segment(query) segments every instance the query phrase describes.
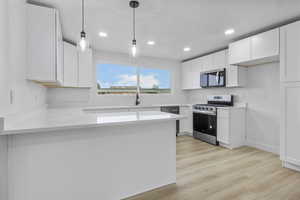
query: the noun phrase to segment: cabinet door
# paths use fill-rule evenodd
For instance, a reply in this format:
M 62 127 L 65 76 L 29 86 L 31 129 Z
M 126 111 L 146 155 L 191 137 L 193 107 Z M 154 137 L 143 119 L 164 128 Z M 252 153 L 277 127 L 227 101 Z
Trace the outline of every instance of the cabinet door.
M 63 84 L 63 80 L 64 76 L 63 71 L 64 73 L 64 54 L 63 56 L 64 50 L 64 46 L 63 37 L 62 33 L 60 20 L 58 11 L 54 12 L 56 13 L 56 44 L 57 42 L 56 49 L 56 79 L 58 83 L 59 84 Z
M 253 60 L 270 57 L 277 56 L 279 55 L 279 28 L 277 29 L 271 30 L 251 37 L 251 52 L 252 60 Z
M 283 107 L 282 112 L 283 118 L 281 121 L 281 128 L 282 126 L 281 133 L 281 153 L 282 153 L 281 157 L 285 160 L 296 165 L 300 165 L 300 147 L 299 143 L 300 139 L 300 131 L 299 133 L 300 127 L 300 102 L 299 104 L 300 96 L 300 83 L 288 83 L 283 86 L 282 99 L 283 99 L 282 103 Z
M 296 81 L 300 81 L 300 22 L 295 22 L 297 23 L 290 24 L 285 26 L 281 28 L 280 37 L 280 43 L 281 41 L 280 50 L 280 58 L 281 72 L 280 70 L 281 77 L 281 81 L 286 82 Z
M 222 51 L 212 54 L 212 68 L 210 69 L 218 69 L 225 68 L 226 66 L 226 51 L 224 51 L 226 50 Z
M 237 64 L 248 61 L 251 59 L 251 42 L 250 38 L 247 38 L 242 40 L 229 44 L 229 64 L 233 64 L 231 65 Z
M 237 87 L 239 86 L 238 81 L 238 66 L 231 65 L 226 68 L 226 87 Z
M 217 139 L 218 141 L 228 145 L 230 144 L 230 137 L 229 116 L 228 117 L 224 116 L 220 116 L 220 113 L 223 112 L 228 112 L 230 111 L 218 111 L 217 124 Z M 227 114 L 225 113 L 224 115 L 228 115 L 228 113 Z
M 185 89 L 195 89 L 200 88 L 200 77 L 201 65 L 201 61 L 198 59 L 193 59 L 195 60 L 188 61 L 183 63 L 182 66 L 182 88 Z
M 181 66 L 181 87 L 184 91 L 184 89 L 188 89 L 188 82 L 187 84 L 188 80 L 188 69 L 186 63 L 182 63 Z
M 193 128 L 192 125 L 193 127 L 192 121 L 193 123 L 193 117 L 192 108 L 190 107 L 180 107 L 180 114 L 185 116 L 188 118 L 184 119 L 181 119 L 180 122 L 180 132 L 186 132 L 191 133 L 193 132 Z
M 181 88 L 184 89 L 182 90 L 187 89 L 187 72 L 188 70 L 186 69 L 186 65 L 187 64 L 183 63 L 181 65 L 181 76 L 180 74 L 181 78 Z
M 191 77 L 192 81 L 192 89 L 196 89 L 200 88 L 200 76 L 202 65 L 202 59 L 200 58 L 193 60 L 192 65 L 192 73 Z
M 42 7 L 34 5 L 27 4 L 27 12 L 28 18 L 27 25 L 27 55 L 28 59 L 27 78 L 31 80 L 39 81 L 44 82 L 56 82 L 56 45 L 57 47 L 56 38 L 56 13 L 55 9 Z
M 213 55 L 208 55 L 206 56 L 205 56 L 201 58 L 202 60 L 202 71 L 208 71 L 213 70 L 212 65 L 213 65 L 212 56 Z
M 64 84 L 62 84 L 66 87 L 77 87 L 78 75 L 78 56 L 76 46 L 73 45 L 66 42 L 64 42 Z
M 93 71 L 92 51 L 93 50 L 89 49 L 84 52 L 79 52 L 78 57 L 78 86 L 81 87 L 92 87 L 92 75 Z
M 192 81 L 191 77 L 192 73 L 192 67 L 190 63 L 191 62 L 185 62 L 183 63 L 182 64 L 182 72 L 181 76 L 182 80 L 182 89 L 192 89 Z

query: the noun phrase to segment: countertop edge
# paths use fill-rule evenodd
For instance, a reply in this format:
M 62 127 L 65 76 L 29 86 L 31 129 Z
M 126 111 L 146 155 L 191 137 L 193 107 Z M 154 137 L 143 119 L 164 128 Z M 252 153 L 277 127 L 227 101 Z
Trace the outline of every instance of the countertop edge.
M 130 121 L 114 122 L 100 123 L 102 124 L 97 123 L 83 124 L 72 125 L 58 126 L 49 127 L 33 128 L 26 129 L 10 130 L 6 130 L 0 131 L 0 137 L 2 136 L 17 135 L 23 134 L 40 133 L 50 132 L 57 131 L 62 131 L 78 129 L 91 128 L 105 127 L 114 126 L 128 125 L 139 124 L 156 122 L 173 121 L 182 119 L 186 118 L 186 116 L 180 115 L 169 118 L 168 118 L 160 119 L 162 118 L 154 119 L 150 119 Z

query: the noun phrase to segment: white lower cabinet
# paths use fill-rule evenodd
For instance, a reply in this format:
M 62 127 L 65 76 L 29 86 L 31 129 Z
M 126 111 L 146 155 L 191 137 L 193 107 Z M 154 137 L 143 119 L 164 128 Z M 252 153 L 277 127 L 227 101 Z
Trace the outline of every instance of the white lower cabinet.
M 193 131 L 193 115 L 192 108 L 189 106 L 185 107 L 180 107 L 180 115 L 183 115 L 187 117 L 188 118 L 182 119 L 180 121 L 180 132 L 183 133 L 188 133 L 192 135 Z
M 244 145 L 245 143 L 245 122 L 246 108 L 240 107 L 234 107 L 230 108 L 218 108 L 217 113 L 217 139 L 220 145 L 231 149 L 239 147 Z
M 300 169 L 300 144 L 299 146 L 300 136 L 300 105 L 299 101 L 300 99 L 300 81 L 295 83 L 282 83 L 281 90 L 282 88 L 282 105 L 281 136 L 280 141 L 281 155 L 281 159 L 283 162 L 284 166 L 295 169 L 299 171 Z

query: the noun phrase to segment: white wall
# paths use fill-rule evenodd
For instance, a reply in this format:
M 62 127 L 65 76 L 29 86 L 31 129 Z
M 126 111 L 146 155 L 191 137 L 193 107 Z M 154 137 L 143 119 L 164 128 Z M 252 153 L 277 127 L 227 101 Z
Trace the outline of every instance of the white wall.
M 236 99 L 235 103 L 248 103 L 246 132 L 247 130 L 247 141 L 249 145 L 273 152 L 279 152 L 279 131 L 280 109 L 280 99 L 279 92 L 280 94 L 279 79 L 279 63 L 270 63 L 272 64 L 267 64 L 250 67 L 247 70 L 247 85 L 245 88 L 219 89 L 206 89 L 191 91 L 187 92 L 188 103 L 206 103 L 206 95 L 215 94 L 234 94 Z
M 7 52 L 8 46 L 8 14 L 7 10 L 8 6 L 8 0 L 0 0 L 0 28 L 1 26 L 0 35 L 0 42 L 1 46 L 0 51 L 0 115 L 7 111 L 7 105 L 9 104 L 9 100 L 7 95 L 8 93 L 8 77 L 6 76 L 8 73 L 8 50 Z M 7 143 L 7 139 L 3 136 L 0 140 L 0 199 L 3 200 L 8 199 L 7 191 L 8 175 L 7 177 L 8 171 L 8 165 L 7 150 L 8 148 Z
M 180 63 L 177 61 L 162 59 L 146 57 L 138 57 L 135 61 L 130 58 L 128 54 L 115 53 L 98 51 L 94 51 L 94 87 L 91 89 L 83 89 L 61 88 L 54 88 L 48 89 L 48 96 L 47 96 L 49 107 L 70 106 L 94 105 L 101 106 L 115 106 L 134 105 L 135 101 L 135 95 L 98 95 L 96 88 L 96 63 L 110 63 L 119 64 L 140 66 L 145 67 L 153 67 L 162 69 L 166 69 L 170 70 L 172 75 L 171 79 L 172 83 L 172 94 L 164 94 L 160 95 L 152 94 L 141 94 L 142 105 L 165 104 L 180 103 L 184 103 L 186 99 L 184 94 L 181 90 L 180 71 Z
M 8 88 L 9 83 L 9 79 L 7 75 L 9 72 L 8 46 L 9 48 L 8 43 L 9 38 L 8 31 L 8 11 L 7 13 L 8 5 L 8 0 L 1 0 L 0 3 L 0 25 L 1 29 L 0 34 L 0 42 L 1 46 L 0 51 L 0 99 L 0 115 L 6 113 L 8 109 L 7 108 L 9 104 L 9 86 Z
M 1 11 L 4 7 L 5 11 L 0 13 L 3 15 L 8 10 L 8 18 L 1 16 L 1 25 L 0 41 L 4 48 L 1 48 L 0 53 L 1 58 L 0 71 L 0 115 L 3 115 L 19 113 L 23 113 L 45 105 L 46 98 L 46 89 L 42 86 L 26 80 L 26 62 L 27 64 L 26 55 L 27 50 L 26 39 L 27 30 L 26 27 L 26 0 L 8 0 L 8 9 L 1 5 Z M 1 0 L 1 4 L 4 4 L 5 0 Z M 13 96 L 11 100 L 10 95 L 11 92 Z M 6 29 L 9 34 L 7 36 Z

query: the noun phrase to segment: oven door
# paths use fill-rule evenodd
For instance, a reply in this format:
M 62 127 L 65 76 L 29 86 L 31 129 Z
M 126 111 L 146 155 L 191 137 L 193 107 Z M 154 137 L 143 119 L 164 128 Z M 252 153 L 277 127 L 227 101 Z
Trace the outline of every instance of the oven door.
M 197 112 L 193 112 L 193 135 L 196 139 L 200 139 L 201 140 L 212 144 L 217 145 L 217 116 L 215 115 L 205 113 Z

